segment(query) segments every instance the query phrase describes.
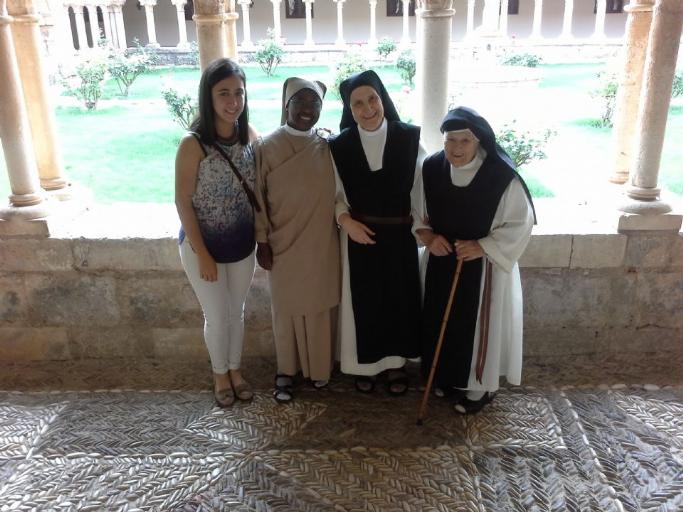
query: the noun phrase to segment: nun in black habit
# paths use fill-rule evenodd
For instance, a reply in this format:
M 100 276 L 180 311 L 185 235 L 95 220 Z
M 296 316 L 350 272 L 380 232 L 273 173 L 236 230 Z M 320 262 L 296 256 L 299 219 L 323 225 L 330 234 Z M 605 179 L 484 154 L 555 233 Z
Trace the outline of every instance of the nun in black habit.
M 428 157 L 423 164 L 424 211 L 419 213 L 429 227 L 418 229 L 417 234 L 426 248 L 421 260 L 421 273 L 424 281 L 422 354 L 423 374 L 429 373 L 456 265 L 456 258 L 464 261 L 446 330 L 436 373 L 436 386 L 454 397 L 456 412 L 475 413 L 489 402 L 499 386 L 499 377 L 504 375 L 511 384 L 520 385 L 522 361 L 522 290 L 517 262 L 529 241 L 535 218 L 532 200 L 527 188 L 510 158 L 496 142 L 493 130 L 485 119 L 469 108 L 459 107 L 449 112 L 443 120 L 441 131 L 444 135 L 444 149 Z
M 420 144 L 420 128 L 402 122 L 382 82 L 374 71 L 366 71 L 350 77 L 339 86 L 343 104 L 341 133 L 329 142 L 337 174 L 337 193 L 336 216 L 341 229 L 342 269 L 342 298 L 340 308 L 340 342 L 338 355 L 342 372 L 356 376 L 356 388 L 367 393 L 374 389 L 374 377 L 387 370 L 388 392 L 397 395 L 405 393 L 408 383 L 404 368 L 406 358 L 419 357 L 420 319 L 420 290 L 417 245 L 412 231 L 414 214 L 413 199 L 422 197 L 419 182 L 422 161 L 427 154 Z

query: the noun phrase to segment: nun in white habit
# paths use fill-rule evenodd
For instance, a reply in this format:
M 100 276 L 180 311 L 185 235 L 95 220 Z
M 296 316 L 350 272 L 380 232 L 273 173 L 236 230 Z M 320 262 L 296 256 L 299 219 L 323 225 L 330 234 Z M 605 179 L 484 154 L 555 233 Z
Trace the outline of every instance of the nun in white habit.
M 340 125 L 341 133 L 330 142 L 337 180 L 336 216 L 341 229 L 342 279 L 342 296 L 340 306 L 340 334 L 339 357 L 342 372 L 356 376 L 356 388 L 362 392 L 372 392 L 377 374 L 387 371 L 388 393 L 399 396 L 408 390 L 408 380 L 404 368 L 406 358 L 419 357 L 420 319 L 420 290 L 417 245 L 413 232 L 413 201 L 420 198 L 419 179 L 422 161 L 427 154 L 420 144 L 420 128 L 402 122 L 385 88 L 374 71 L 366 71 L 350 77 L 339 86 L 344 107 Z
M 529 240 L 535 217 L 531 196 L 509 157 L 496 142 L 494 132 L 486 120 L 470 108 L 460 107 L 448 112 L 441 126 L 445 149 L 429 157 L 423 163 L 423 201 L 416 202 L 424 207 L 418 214 L 427 226 L 415 230 L 425 247 L 420 266 L 423 287 L 422 363 L 425 376 L 429 373 L 458 258 L 464 262 L 446 329 L 436 373 L 436 385 L 453 396 L 456 412 L 473 414 L 490 402 L 499 386 L 499 377 L 504 375 L 511 384 L 520 385 L 522 362 L 522 292 L 518 262 Z

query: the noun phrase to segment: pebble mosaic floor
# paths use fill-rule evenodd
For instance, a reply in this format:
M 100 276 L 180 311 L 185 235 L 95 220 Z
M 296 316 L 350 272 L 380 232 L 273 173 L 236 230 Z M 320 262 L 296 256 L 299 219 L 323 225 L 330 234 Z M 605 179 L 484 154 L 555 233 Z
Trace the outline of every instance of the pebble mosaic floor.
M 432 399 L 426 424 L 418 428 L 415 421 L 421 393 L 413 388 L 402 398 L 389 398 L 381 387 L 372 395 L 356 394 L 349 379 L 339 379 L 325 390 L 300 387 L 292 405 L 277 405 L 264 385 L 251 403 L 240 403 L 229 409 L 214 408 L 209 391 L 184 390 L 0 391 L 0 510 L 98 511 L 102 510 L 237 511 L 683 511 L 683 386 L 600 385 L 503 388 L 491 405 L 475 416 L 457 416 L 445 400 Z

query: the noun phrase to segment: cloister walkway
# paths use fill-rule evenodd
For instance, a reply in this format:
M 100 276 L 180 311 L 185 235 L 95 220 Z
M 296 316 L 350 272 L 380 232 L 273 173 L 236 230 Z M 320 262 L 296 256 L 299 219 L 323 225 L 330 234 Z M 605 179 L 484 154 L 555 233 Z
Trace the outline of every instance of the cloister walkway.
M 381 388 L 367 396 L 353 392 L 351 380 L 339 376 L 326 391 L 299 387 L 294 404 L 279 407 L 270 397 L 271 361 L 251 359 L 245 365 L 258 392 L 253 402 L 222 410 L 212 407 L 208 367 L 202 363 L 160 365 L 152 362 L 53 362 L 4 364 L 0 369 L 0 389 L 13 390 L 0 392 L 0 510 L 174 510 L 303 511 L 342 510 L 593 511 L 680 510 L 683 505 L 683 379 L 680 355 L 526 358 L 525 387 L 503 389 L 490 407 L 475 417 L 456 416 L 444 401 L 433 400 L 428 419 L 422 427 L 415 426 L 415 414 L 421 394 L 413 387 L 403 399 L 389 398 Z

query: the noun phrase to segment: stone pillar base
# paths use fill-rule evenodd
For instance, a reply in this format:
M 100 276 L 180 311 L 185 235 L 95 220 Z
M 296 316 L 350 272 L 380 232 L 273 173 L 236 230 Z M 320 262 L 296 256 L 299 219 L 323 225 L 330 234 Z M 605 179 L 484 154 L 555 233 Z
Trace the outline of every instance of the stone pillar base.
M 633 201 L 618 208 L 622 212 L 619 218 L 618 227 L 618 232 L 633 231 L 655 231 L 676 232 L 680 231 L 682 223 L 683 216 L 678 214 L 672 213 L 672 209 L 669 204 L 658 199 L 649 201 Z
M 32 236 L 43 236 L 48 237 L 50 233 L 46 217 L 50 214 L 50 208 L 43 202 L 37 205 L 19 207 L 11 206 L 0 208 L 0 237 L 7 237 L 31 235 Z
M 683 215 L 670 213 L 658 215 L 644 215 L 628 213 L 622 213 L 618 222 L 618 230 L 620 233 L 632 231 L 648 231 L 671 232 L 676 233 L 680 231 L 683 220 Z

